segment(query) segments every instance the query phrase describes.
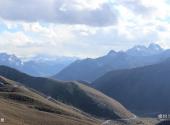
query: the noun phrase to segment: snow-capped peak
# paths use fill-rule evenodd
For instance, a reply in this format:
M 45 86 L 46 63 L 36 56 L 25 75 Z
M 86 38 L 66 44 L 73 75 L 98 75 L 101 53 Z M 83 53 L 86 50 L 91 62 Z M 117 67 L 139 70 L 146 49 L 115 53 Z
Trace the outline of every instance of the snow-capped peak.
M 158 44 L 152 43 L 147 47 L 143 45 L 139 45 L 135 46 L 132 48 L 127 50 L 127 53 L 130 55 L 141 56 L 145 56 L 157 54 L 163 51 L 163 50 Z

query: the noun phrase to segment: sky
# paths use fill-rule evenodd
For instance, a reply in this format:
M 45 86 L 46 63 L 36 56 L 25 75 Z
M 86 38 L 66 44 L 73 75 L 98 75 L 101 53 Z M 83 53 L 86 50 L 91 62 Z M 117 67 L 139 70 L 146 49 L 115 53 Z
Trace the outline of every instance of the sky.
M 147 45 L 151 43 L 156 43 L 160 45 L 164 48 L 170 48 L 170 2 L 167 0 L 0 0 L 0 52 L 4 52 L 17 55 L 17 56 L 25 58 L 38 55 L 53 56 L 61 56 L 90 57 L 97 57 L 105 54 L 111 50 L 125 50 L 135 45 Z

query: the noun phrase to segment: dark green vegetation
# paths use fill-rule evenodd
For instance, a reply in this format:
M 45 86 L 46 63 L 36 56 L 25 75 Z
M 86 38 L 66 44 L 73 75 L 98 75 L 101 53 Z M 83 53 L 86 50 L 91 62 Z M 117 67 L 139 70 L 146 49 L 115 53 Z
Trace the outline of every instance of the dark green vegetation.
M 156 115 L 162 113 L 169 114 L 170 112 L 170 97 L 169 99 L 170 91 L 170 60 L 167 60 L 163 62 L 162 63 L 138 68 L 123 70 L 113 71 L 106 73 L 106 74 L 95 81 L 94 81 L 93 85 L 96 89 L 100 90 L 107 95 L 114 98 L 123 104 L 127 108 L 138 115 L 151 116 L 158 116 Z
M 68 104 L 78 108 L 87 113 L 91 114 L 95 116 L 104 118 L 115 119 L 128 118 L 133 117 L 133 114 L 132 114 L 124 108 L 121 104 L 98 91 L 80 83 L 76 82 L 65 82 L 53 80 L 48 78 L 34 77 L 28 75 L 11 68 L 3 66 L 0 66 L 0 75 L 1 75 L 7 78 L 21 83 L 28 87 L 30 87 L 39 91 L 49 96 L 53 97 L 53 98 L 62 102 L 66 104 Z

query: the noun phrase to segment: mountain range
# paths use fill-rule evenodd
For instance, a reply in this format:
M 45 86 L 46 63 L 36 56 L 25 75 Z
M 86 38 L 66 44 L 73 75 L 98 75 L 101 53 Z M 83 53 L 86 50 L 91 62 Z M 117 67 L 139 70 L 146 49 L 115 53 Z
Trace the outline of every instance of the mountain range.
M 22 71 L 23 72 L 27 73 L 31 75 L 40 76 L 50 76 L 58 72 L 63 69 L 63 68 L 71 63 L 77 59 L 76 57 L 58 57 L 52 58 L 54 57 L 37 56 L 33 57 L 29 59 L 21 59 L 14 55 L 12 55 L 5 53 L 0 53 L 0 65 L 5 65 Z
M 23 61 L 14 55 L 9 55 L 5 53 L 0 53 L 0 118 L 5 117 L 9 124 L 18 125 L 21 119 L 24 123 L 33 125 L 42 124 L 41 122 L 48 124 L 65 125 L 90 125 L 113 124 L 129 125 L 144 124 L 149 122 L 145 119 L 142 119 L 133 115 L 148 117 L 155 117 L 160 114 L 170 114 L 170 100 L 168 97 L 170 94 L 169 76 L 170 72 L 170 50 L 161 48 L 158 44 L 150 44 L 148 47 L 139 45 L 125 51 L 121 51 L 117 52 L 112 50 L 106 55 L 95 59 L 90 58 L 81 60 L 76 60 L 76 58 L 71 58 L 67 57 L 51 59 L 39 56 L 26 61 Z M 40 77 L 43 76 L 48 76 L 59 71 L 61 71 L 52 77 Z M 27 110 L 27 114 L 23 113 Z
M 170 57 L 170 50 L 166 50 L 160 47 L 159 45 L 155 44 L 150 44 L 148 47 L 139 45 L 127 50 L 128 51 L 120 51 L 118 52 L 111 50 L 107 55 L 93 59 L 91 58 L 84 59 L 82 60 L 78 60 L 69 65 L 62 70 L 54 76 L 53 77 L 53 78 L 63 80 L 80 80 L 85 81 L 90 83 L 91 82 L 108 72 L 114 70 L 127 69 L 144 66 L 158 63 L 165 60 Z
M 2 124 L 11 125 L 25 124 L 32 125 L 46 124 L 51 125 L 108 125 L 106 124 L 113 125 L 156 125 L 159 121 L 153 118 L 143 118 L 137 117 L 121 105 L 120 103 L 98 91 L 90 87 L 75 81 L 73 82 L 68 82 L 56 81 L 45 78 L 39 77 L 33 77 L 26 74 L 10 68 L 5 66 L 0 66 L 0 73 L 1 71 L 0 80 L 0 117 L 2 122 L 3 118 L 5 123 L 1 122 Z M 45 91 L 52 90 L 53 86 L 56 93 L 54 97 L 48 96 L 55 92 L 53 91 L 48 95 L 36 90 L 37 88 L 34 86 L 39 86 L 39 88 Z M 24 83 L 14 81 L 4 77 L 4 76 L 9 77 L 18 81 L 23 81 Z M 35 87 L 35 89 L 28 87 L 29 86 Z M 45 88 L 40 86 L 47 86 Z M 57 95 L 60 98 L 56 98 Z M 163 125 L 163 122 L 159 123 Z M 42 82 L 45 80 L 47 82 Z
M 131 111 L 138 115 L 145 116 L 158 116 L 156 115 L 161 114 L 165 113 L 168 114 L 170 113 L 170 100 L 168 96 L 170 95 L 170 76 L 169 78 L 170 70 L 170 59 L 168 59 L 158 64 L 136 68 L 120 70 L 115 71 L 111 71 L 102 76 L 93 82 L 92 85 L 95 88 L 101 91 L 107 95 L 113 98 L 114 98 L 120 102 Z

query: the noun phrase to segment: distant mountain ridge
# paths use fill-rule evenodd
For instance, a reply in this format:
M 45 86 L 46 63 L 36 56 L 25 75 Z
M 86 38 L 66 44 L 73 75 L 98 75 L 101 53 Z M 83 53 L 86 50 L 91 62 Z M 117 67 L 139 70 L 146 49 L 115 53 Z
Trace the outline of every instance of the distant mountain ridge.
M 144 66 L 153 64 L 158 63 L 170 57 L 170 50 L 165 50 L 158 45 L 156 44 L 150 44 L 148 47 L 144 46 L 136 46 L 126 51 L 121 51 L 117 52 L 113 50 L 110 51 L 107 55 L 94 59 L 89 58 L 81 60 L 76 61 L 71 64 L 55 75 L 53 78 L 63 80 L 80 80 L 84 81 L 91 82 L 103 75 L 109 71 L 123 69 L 127 69 L 131 68 Z
M 77 59 L 78 58 L 72 57 L 55 57 L 57 58 L 45 57 L 37 56 L 28 60 L 24 61 L 17 57 L 18 56 L 8 54 L 6 53 L 0 53 L 0 65 L 5 65 L 10 67 L 15 68 L 31 75 L 40 76 L 50 76 L 63 69 L 63 68 L 71 63 Z
M 10 55 L 5 53 L 0 53 L 0 64 L 3 65 L 3 64 L 7 66 L 12 66 L 17 68 L 23 65 L 23 63 L 19 58 L 14 55 Z
M 133 56 L 147 56 L 159 54 L 165 50 L 162 48 L 157 44 L 151 43 L 148 47 L 140 45 L 135 46 L 132 48 L 127 50 L 126 53 Z

